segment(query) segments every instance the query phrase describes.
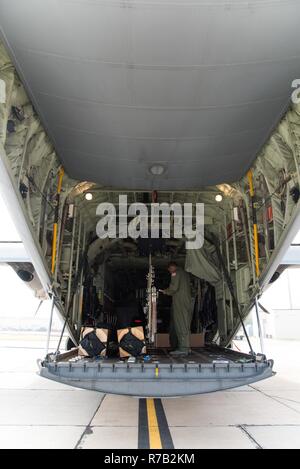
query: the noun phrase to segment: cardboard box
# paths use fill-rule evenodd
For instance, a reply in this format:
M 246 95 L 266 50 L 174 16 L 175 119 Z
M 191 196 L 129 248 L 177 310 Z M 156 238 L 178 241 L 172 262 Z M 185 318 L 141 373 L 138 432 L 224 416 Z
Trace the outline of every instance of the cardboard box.
M 169 334 L 161 333 L 157 333 L 155 336 L 155 347 L 158 348 L 170 348 Z
M 191 334 L 190 345 L 193 349 L 193 347 L 195 348 L 200 347 L 200 348 L 205 346 L 205 334 L 203 333 L 198 333 L 196 334 Z
M 170 348 L 169 334 L 165 334 L 159 333 L 155 335 L 155 347 L 158 348 Z M 190 346 L 193 348 L 200 348 L 205 346 L 205 344 L 204 339 L 205 341 L 204 333 L 199 333 L 197 334 L 191 334 L 190 339 Z

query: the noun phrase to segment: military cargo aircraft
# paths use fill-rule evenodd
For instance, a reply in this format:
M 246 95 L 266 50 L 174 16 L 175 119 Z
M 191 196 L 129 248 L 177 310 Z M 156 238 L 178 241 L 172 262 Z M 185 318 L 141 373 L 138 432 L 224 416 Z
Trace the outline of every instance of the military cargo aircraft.
M 62 344 L 40 361 L 40 375 L 74 386 L 106 392 L 139 396 L 176 396 L 209 392 L 242 385 L 272 376 L 273 361 L 254 351 L 249 340 L 249 354 L 238 353 L 230 347 L 232 340 L 264 290 L 282 272 L 281 259 L 300 227 L 300 107 L 298 93 L 300 74 L 299 1 L 251 1 L 97 0 L 0 0 L 0 175 L 1 187 L 29 258 L 7 261 L 39 298 L 50 298 L 62 317 L 70 337 L 67 352 L 60 352 Z M 120 197 L 126 197 L 128 203 L 149 208 L 156 204 L 175 204 L 204 204 L 204 229 L 201 247 L 186 250 L 186 238 L 177 238 L 171 228 L 168 238 L 118 236 L 102 238 L 97 235 L 99 205 L 105 203 L 116 208 L 115 217 L 120 222 Z M 171 357 L 167 341 L 172 304 L 156 292 L 169 284 L 167 264 L 174 259 L 190 274 L 193 287 L 192 349 L 189 357 Z M 134 311 L 129 321 L 144 328 L 146 351 L 137 357 L 119 355 L 116 323 Z M 109 334 L 106 357 L 78 356 L 78 347 L 84 326 L 95 328 L 100 324 Z M 160 233 L 162 220 L 158 217 L 158 229 Z M 192 212 L 192 227 L 197 222 Z M 135 218 L 127 213 L 129 223 Z

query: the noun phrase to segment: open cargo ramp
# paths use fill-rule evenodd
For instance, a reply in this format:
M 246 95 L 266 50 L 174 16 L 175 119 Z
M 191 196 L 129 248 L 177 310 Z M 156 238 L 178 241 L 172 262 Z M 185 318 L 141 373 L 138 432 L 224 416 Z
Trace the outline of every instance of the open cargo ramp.
M 40 363 L 40 373 L 43 377 L 72 386 L 106 393 L 145 397 L 172 397 L 206 393 L 247 385 L 272 376 L 273 360 L 256 361 L 252 356 L 243 354 L 219 347 L 210 346 L 202 349 L 193 350 L 189 358 L 172 359 L 165 350 L 157 351 L 153 350 L 151 363 L 146 363 L 139 361 L 132 363 L 110 359 L 102 360 L 85 359 L 78 361 L 69 361 L 71 353 L 63 354 L 54 361 L 48 360 Z M 72 354 L 76 354 L 76 349 Z

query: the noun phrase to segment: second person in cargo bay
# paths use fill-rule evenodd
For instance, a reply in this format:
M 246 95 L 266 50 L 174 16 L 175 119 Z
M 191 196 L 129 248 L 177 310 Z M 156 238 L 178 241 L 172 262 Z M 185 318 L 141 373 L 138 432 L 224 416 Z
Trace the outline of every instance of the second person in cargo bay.
M 173 355 L 187 355 L 190 350 L 190 332 L 192 316 L 192 301 L 190 281 L 189 274 L 179 267 L 174 261 L 168 264 L 168 270 L 171 275 L 171 281 L 168 288 L 159 292 L 161 292 L 172 297 L 172 309 L 170 327 L 170 339 L 171 347 L 176 349 L 169 353 Z

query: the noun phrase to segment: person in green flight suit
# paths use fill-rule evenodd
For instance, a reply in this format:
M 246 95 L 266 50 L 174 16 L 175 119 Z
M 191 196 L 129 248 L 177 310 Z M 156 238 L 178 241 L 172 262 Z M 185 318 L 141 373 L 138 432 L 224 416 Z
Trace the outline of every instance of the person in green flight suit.
M 171 275 L 171 281 L 169 287 L 164 290 L 158 290 L 162 293 L 172 297 L 172 309 L 170 327 L 170 341 L 171 347 L 176 349 L 169 353 L 174 356 L 181 356 L 188 355 L 190 351 L 190 336 L 192 316 L 192 298 L 189 274 L 177 265 L 176 262 L 170 262 L 168 266 L 168 270 Z

